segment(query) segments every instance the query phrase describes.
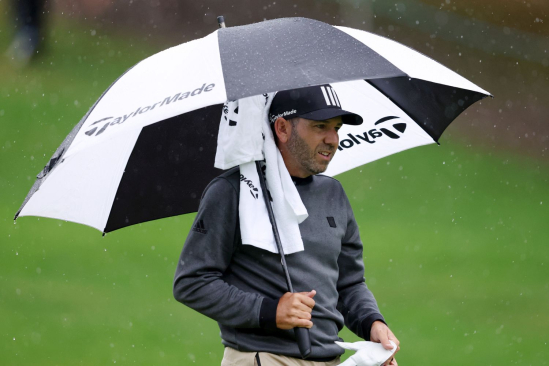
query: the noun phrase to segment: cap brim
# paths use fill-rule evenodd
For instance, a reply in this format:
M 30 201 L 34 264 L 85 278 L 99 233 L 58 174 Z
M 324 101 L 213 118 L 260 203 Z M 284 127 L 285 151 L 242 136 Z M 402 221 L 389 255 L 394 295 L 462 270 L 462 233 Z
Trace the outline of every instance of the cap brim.
M 363 123 L 363 120 L 361 116 L 357 114 L 340 109 L 332 108 L 323 109 L 310 112 L 298 116 L 300 117 L 316 121 L 322 121 L 341 116 L 343 124 L 355 125 L 359 125 Z

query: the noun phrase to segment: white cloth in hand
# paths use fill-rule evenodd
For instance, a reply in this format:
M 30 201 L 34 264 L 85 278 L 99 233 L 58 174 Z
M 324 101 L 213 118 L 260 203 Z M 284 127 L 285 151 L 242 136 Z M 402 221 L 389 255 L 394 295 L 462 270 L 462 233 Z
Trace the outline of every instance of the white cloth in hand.
M 397 348 L 397 345 L 392 341 L 390 341 L 393 347 L 391 350 L 385 349 L 382 344 L 368 341 L 360 341 L 352 343 L 346 342 L 340 342 L 336 341 L 335 343 L 345 349 L 357 351 L 354 355 L 350 357 L 344 362 L 339 365 L 342 366 L 380 366 L 385 362 L 393 355 Z

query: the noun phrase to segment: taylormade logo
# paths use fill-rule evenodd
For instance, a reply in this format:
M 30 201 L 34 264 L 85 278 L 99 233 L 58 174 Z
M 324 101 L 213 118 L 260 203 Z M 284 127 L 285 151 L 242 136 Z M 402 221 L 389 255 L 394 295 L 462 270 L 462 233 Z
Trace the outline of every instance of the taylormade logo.
M 172 103 L 178 102 L 187 98 L 199 95 L 203 92 L 210 92 L 216 86 L 213 83 L 209 84 L 204 83 L 202 86 L 191 91 L 183 92 L 178 93 L 172 96 L 169 96 L 160 101 L 150 105 L 142 107 L 138 107 L 135 111 L 116 117 L 108 117 L 102 118 L 92 123 L 89 130 L 85 132 L 86 135 L 91 136 L 97 136 L 103 133 L 108 127 L 124 123 L 131 118 L 148 112 Z
M 400 135 L 384 127 L 380 127 L 379 129 L 374 128 L 364 132 L 360 135 L 346 134 L 350 138 L 341 140 L 339 144 L 338 149 L 339 150 L 347 149 L 360 144 L 364 142 L 371 144 L 375 143 L 377 138 L 381 137 L 386 136 L 392 139 L 399 139 Z M 402 134 L 406 131 L 406 123 L 400 122 L 392 125 L 393 128 Z M 380 119 L 376 121 L 374 125 L 378 125 L 391 120 L 399 118 L 395 116 L 389 116 Z
M 240 181 L 244 183 L 250 188 L 250 192 L 254 199 L 258 199 L 258 189 L 256 188 L 251 180 L 246 178 L 243 174 L 240 174 Z
M 298 112 L 294 109 L 293 109 L 289 111 L 286 111 L 277 115 L 271 115 L 270 118 L 270 122 L 273 123 L 277 119 L 280 117 L 285 117 L 289 115 L 291 115 L 296 113 Z

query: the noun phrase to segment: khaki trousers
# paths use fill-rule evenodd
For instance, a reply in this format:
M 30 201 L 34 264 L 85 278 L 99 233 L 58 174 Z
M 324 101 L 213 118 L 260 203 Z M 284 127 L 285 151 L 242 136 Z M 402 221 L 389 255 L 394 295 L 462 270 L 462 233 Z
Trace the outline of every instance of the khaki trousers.
M 221 366 L 334 366 L 340 364 L 340 359 L 339 357 L 332 361 L 326 362 L 318 362 L 310 361 L 263 352 L 244 352 L 238 351 L 230 347 L 225 347 L 224 355 Z

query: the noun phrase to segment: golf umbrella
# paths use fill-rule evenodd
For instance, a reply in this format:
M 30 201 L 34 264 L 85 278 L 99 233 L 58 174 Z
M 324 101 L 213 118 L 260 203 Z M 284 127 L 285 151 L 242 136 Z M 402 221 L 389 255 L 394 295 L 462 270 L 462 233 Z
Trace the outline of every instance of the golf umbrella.
M 284 18 L 249 25 L 219 29 L 204 38 L 176 46 L 149 57 L 128 70 L 109 87 L 68 135 L 42 171 L 15 216 L 39 216 L 66 220 L 91 226 L 105 233 L 142 222 L 196 211 L 203 188 L 221 172 L 213 167 L 219 122 L 224 102 L 269 92 L 330 83 L 336 93 L 327 92 L 325 101 L 362 115 L 364 122 L 361 126 L 344 125 L 340 132 L 340 144 L 326 174 L 335 175 L 371 161 L 413 147 L 437 142 L 443 131 L 458 115 L 472 104 L 490 94 L 437 62 L 397 42 L 360 30 L 333 26 L 307 18 Z
M 330 25 L 306 18 L 288 18 L 218 30 L 204 38 L 174 47 L 147 58 L 130 69 L 110 86 L 68 135 L 40 174 L 15 217 L 32 215 L 67 220 L 91 226 L 105 233 L 142 222 L 196 211 L 202 191 L 220 171 L 213 168 L 220 117 L 224 102 L 264 93 L 330 83 L 332 88 L 323 88 L 326 104 L 341 106 L 362 116 L 364 123 L 359 126 L 343 126 L 338 151 L 325 174 L 335 175 L 371 161 L 413 147 L 436 142 L 449 124 L 470 105 L 490 94 L 442 65 L 394 41 L 363 31 Z M 304 358 L 311 351 L 305 328 L 296 328 L 300 351 Z M 288 286 L 291 292 L 291 282 L 281 257 Z M 271 216 L 275 238 L 276 224 Z

